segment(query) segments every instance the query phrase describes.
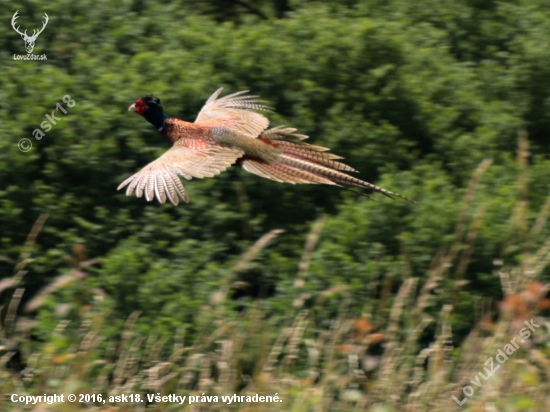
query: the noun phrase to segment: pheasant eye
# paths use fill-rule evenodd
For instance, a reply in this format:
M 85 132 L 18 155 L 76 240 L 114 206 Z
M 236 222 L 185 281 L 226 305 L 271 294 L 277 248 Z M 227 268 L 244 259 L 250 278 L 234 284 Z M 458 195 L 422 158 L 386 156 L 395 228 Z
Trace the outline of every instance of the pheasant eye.
M 139 99 L 138 101 L 137 99 L 134 105 L 135 107 L 135 111 L 141 115 L 143 115 L 145 111 L 146 111 L 148 107 L 146 103 L 143 100 Z

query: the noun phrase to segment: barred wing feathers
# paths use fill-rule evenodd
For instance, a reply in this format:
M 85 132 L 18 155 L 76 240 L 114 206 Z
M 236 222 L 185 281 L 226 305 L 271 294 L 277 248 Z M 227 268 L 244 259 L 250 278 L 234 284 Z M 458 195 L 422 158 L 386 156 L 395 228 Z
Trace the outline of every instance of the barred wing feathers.
M 262 101 L 256 99 L 258 96 L 249 95 L 243 96 L 248 90 L 234 93 L 219 99 L 217 99 L 223 88 L 219 88 L 207 101 L 196 118 L 195 123 L 211 126 L 223 126 L 234 130 L 254 138 L 260 135 L 269 125 L 269 120 L 264 116 L 255 111 L 269 111 L 270 108 L 262 104 Z
M 156 197 L 160 203 L 165 203 L 168 198 L 174 205 L 178 205 L 180 197 L 184 202 L 189 203 L 189 197 L 179 177 L 182 176 L 189 180 L 195 178 L 213 177 L 231 166 L 243 153 L 240 149 L 217 146 L 212 146 L 201 150 L 175 145 L 157 159 L 150 163 L 137 173 L 133 175 L 120 184 L 117 190 L 127 186 L 126 195 L 131 195 L 135 190 L 137 198 L 145 194 L 146 200 L 151 201 Z

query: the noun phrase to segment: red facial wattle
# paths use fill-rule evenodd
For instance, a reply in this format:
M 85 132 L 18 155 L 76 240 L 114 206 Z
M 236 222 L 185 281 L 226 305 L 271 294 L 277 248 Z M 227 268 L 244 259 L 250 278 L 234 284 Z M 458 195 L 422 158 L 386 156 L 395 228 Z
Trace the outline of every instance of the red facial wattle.
M 143 101 L 144 100 L 138 99 L 134 104 L 135 111 L 139 114 L 143 116 L 148 107 L 147 108 L 147 104 Z

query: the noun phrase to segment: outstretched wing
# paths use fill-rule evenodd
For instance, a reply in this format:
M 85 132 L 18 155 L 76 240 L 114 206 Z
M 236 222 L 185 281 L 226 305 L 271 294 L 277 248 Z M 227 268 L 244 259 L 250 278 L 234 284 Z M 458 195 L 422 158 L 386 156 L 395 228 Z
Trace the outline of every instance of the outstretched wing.
M 125 195 L 131 195 L 135 190 L 136 196 L 141 197 L 144 193 L 147 201 L 151 201 L 155 196 L 160 203 L 165 203 L 167 198 L 176 206 L 179 202 L 179 197 L 188 204 L 189 198 L 179 177 L 182 176 L 189 180 L 195 178 L 211 177 L 220 173 L 233 164 L 243 153 L 241 149 L 218 146 L 212 146 L 201 149 L 192 148 L 175 145 L 157 159 L 150 163 L 137 173 L 127 179 L 118 186 L 117 191 L 128 185 Z
M 261 101 L 254 99 L 259 96 L 241 96 L 249 90 L 237 92 L 219 99 L 217 99 L 223 88 L 220 88 L 209 98 L 197 116 L 195 123 L 213 126 L 223 126 L 237 131 L 254 138 L 260 135 L 260 133 L 268 127 L 269 121 L 266 117 L 256 112 L 257 110 L 270 111 L 269 107 L 263 105 Z

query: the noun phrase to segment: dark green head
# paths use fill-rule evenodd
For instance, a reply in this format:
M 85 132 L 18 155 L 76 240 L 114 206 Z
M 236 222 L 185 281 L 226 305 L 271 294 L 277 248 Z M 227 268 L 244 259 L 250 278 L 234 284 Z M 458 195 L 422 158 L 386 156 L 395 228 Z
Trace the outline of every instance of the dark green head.
M 149 94 L 135 101 L 128 109 L 130 111 L 134 111 L 141 115 L 158 129 L 162 128 L 164 122 L 168 116 L 164 112 L 161 102 L 159 98 L 151 94 Z

